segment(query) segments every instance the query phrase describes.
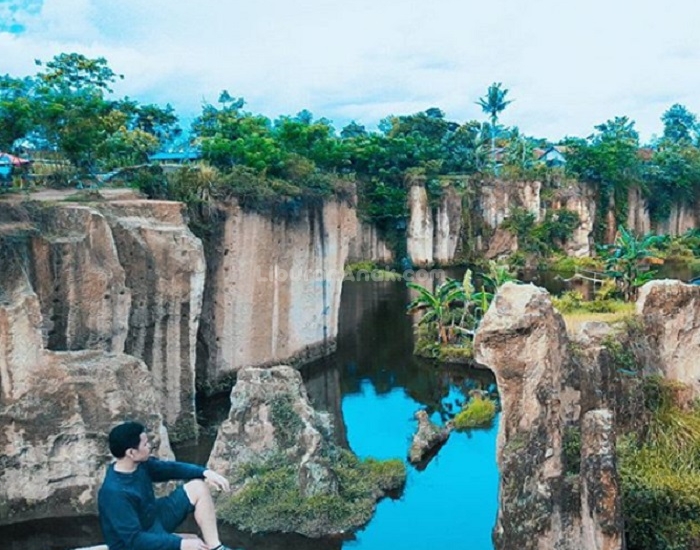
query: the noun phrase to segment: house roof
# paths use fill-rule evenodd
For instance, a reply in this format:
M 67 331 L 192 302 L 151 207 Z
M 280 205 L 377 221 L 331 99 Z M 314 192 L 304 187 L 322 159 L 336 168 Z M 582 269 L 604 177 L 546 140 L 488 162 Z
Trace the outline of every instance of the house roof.
M 652 148 L 644 147 L 643 148 L 639 148 L 637 151 L 637 155 L 639 159 L 645 160 L 649 160 L 653 157 L 654 151 Z
M 201 154 L 196 151 L 188 151 L 186 152 L 159 152 L 149 156 L 149 161 L 179 161 L 196 160 L 201 158 Z
M 31 160 L 21 158 L 11 154 L 10 153 L 0 152 L 0 164 L 10 164 L 14 166 L 21 166 L 26 165 L 32 162 Z

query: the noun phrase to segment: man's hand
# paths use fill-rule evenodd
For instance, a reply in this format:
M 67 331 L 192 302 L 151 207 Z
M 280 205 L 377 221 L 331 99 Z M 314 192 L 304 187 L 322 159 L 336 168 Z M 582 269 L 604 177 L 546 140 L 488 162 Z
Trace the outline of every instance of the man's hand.
M 204 473 L 205 479 L 209 481 L 213 484 L 219 489 L 225 491 L 230 491 L 230 486 L 229 481 L 221 475 L 211 470 L 207 469 Z
M 197 537 L 191 538 L 183 538 L 180 545 L 180 550 L 209 550 L 209 547 L 204 541 Z

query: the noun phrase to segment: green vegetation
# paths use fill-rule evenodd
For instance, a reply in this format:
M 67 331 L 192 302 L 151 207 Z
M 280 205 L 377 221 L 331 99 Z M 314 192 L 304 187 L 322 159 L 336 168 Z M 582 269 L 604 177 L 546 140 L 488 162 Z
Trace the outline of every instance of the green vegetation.
M 287 394 L 275 396 L 270 405 L 271 421 L 275 429 L 275 435 L 280 441 L 280 447 L 287 448 L 293 446 L 304 426 L 303 422 L 298 413 L 294 410 L 291 396 Z
M 483 397 L 479 395 L 474 395 L 459 413 L 455 417 L 453 421 L 455 429 L 462 430 L 477 428 L 490 427 L 496 415 L 497 407 L 496 402 L 488 398 Z
M 700 512 L 700 410 L 697 403 L 682 402 L 683 388 L 657 377 L 648 377 L 642 387 L 645 411 L 643 423 L 639 422 L 635 431 L 622 438 L 618 445 L 623 500 L 628 546 L 631 550 L 678 550 L 697 547 L 700 542 L 700 531 L 696 520 Z
M 300 492 L 297 468 L 286 465 L 284 460 L 272 458 L 265 462 L 246 465 L 241 471 L 242 477 L 249 479 L 244 488 L 235 495 L 220 503 L 220 515 L 223 520 L 247 531 L 256 532 L 274 531 L 316 533 L 347 532 L 363 525 L 370 519 L 374 509 L 376 499 L 387 491 L 394 490 L 405 482 L 406 472 L 404 463 L 400 460 L 377 461 L 372 459 L 360 460 L 348 451 L 337 449 L 337 454 L 329 458 L 326 465 L 338 481 L 338 494 L 325 494 L 306 497 Z
M 518 237 L 518 248 L 523 252 L 544 258 L 561 249 L 564 243 L 572 237 L 574 232 L 580 221 L 577 213 L 564 209 L 556 210 L 548 210 L 543 221 L 538 223 L 534 214 L 522 208 L 516 208 L 512 210 L 510 215 L 500 226 Z
M 577 475 L 580 473 L 581 459 L 581 433 L 579 428 L 574 426 L 568 426 L 564 431 L 562 441 L 562 449 L 565 471 L 567 475 Z
M 408 314 L 420 313 L 420 317 L 416 325 L 416 341 L 414 353 L 421 356 L 446 361 L 459 361 L 471 358 L 473 354 L 472 339 L 481 319 L 486 312 L 498 288 L 506 282 L 516 280 L 506 266 L 491 262 L 489 266 L 489 274 L 481 274 L 481 290 L 476 291 L 473 283 L 471 270 L 467 270 L 461 282 L 449 278 L 438 284 L 434 292 L 419 284 L 408 282 L 407 286 L 418 294 L 407 307 Z
M 345 270 L 345 278 L 355 281 L 399 281 L 403 279 L 402 274 L 397 272 L 379 268 L 373 261 L 364 261 L 346 265 Z
M 649 234 L 639 238 L 620 225 L 617 235 L 613 244 L 599 247 L 599 251 L 604 260 L 605 268 L 605 273 L 616 281 L 624 299 L 630 301 L 635 299 L 638 288 L 653 278 L 655 271 L 649 268 L 648 260 L 657 256 L 651 248 L 660 241 L 661 237 Z
M 514 209 L 503 226 L 518 236 L 520 250 L 512 259 L 511 266 L 532 265 L 561 249 L 579 223 L 577 214 L 554 206 L 572 179 L 593 184 L 597 199 L 596 240 L 601 242 L 610 209 L 618 225 L 626 220 L 628 191 L 633 185 L 641 190 L 654 220 L 667 219 L 673 205 L 693 205 L 700 191 L 700 139 L 696 115 L 677 103 L 662 114 L 663 136 L 641 148 L 634 122 L 621 115 L 596 126 L 588 138 L 569 138 L 557 144 L 522 134 L 518 128 L 499 125 L 499 117 L 509 104 L 508 91 L 500 82 L 491 84 L 478 102 L 489 121 L 450 121 L 437 106 L 412 114 L 386 116 L 374 132 L 353 121 L 337 133 L 331 122 L 305 110 L 273 120 L 245 109 L 245 100 L 222 91 L 217 102 L 205 104 L 187 133 L 181 129 L 172 106 L 142 105 L 128 98 L 114 98 L 111 86 L 123 76 L 114 73 L 104 58 L 91 59 L 79 53 L 61 53 L 48 62 L 37 62 L 38 72 L 31 76 L 0 76 L 0 150 L 30 154 L 34 161 L 30 173 L 15 174 L 12 187 L 26 189 L 35 183 L 57 187 L 97 185 L 106 173 L 116 181 L 125 181 L 153 197 L 186 201 L 193 215 L 210 201 L 235 197 L 244 208 L 293 217 L 305 208 L 335 197 L 355 204 L 362 219 L 373 223 L 393 249 L 398 262 L 406 257 L 407 197 L 412 184 L 424 186 L 434 207 L 450 187 L 470 205 L 481 186 L 490 183 L 494 175 L 507 180 L 536 180 L 542 182 L 542 199 L 548 206 L 545 219 L 538 222 L 526 211 Z M 150 154 L 163 149 L 201 153 L 201 162 L 172 173 L 147 165 Z M 468 219 L 463 237 L 473 240 L 489 233 L 478 221 Z M 538 156 L 555 145 L 566 161 L 565 166 L 550 165 Z M 633 296 L 636 277 L 628 281 L 621 277 L 625 292 Z M 670 248 L 667 255 L 692 261 L 682 250 Z M 464 260 L 473 252 L 474 243 L 463 243 Z

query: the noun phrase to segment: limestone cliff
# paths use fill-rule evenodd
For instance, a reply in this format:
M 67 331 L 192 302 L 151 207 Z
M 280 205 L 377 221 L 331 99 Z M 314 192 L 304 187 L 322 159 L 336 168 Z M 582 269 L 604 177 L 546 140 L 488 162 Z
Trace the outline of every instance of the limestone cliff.
M 700 287 L 683 283 L 677 280 L 657 280 L 645 284 L 640 290 L 636 305 L 636 312 L 643 319 L 648 342 L 655 356 L 654 364 L 666 378 L 684 383 L 692 388 L 696 397 L 700 395 L 700 371 L 698 367 L 697 352 L 700 347 Z
M 188 437 L 197 432 L 194 404 L 196 347 L 206 270 L 202 242 L 194 236 L 186 225 L 181 204 L 163 201 L 111 201 L 100 206 L 109 221 L 120 262 L 125 272 L 125 284 L 133 297 L 128 315 L 128 335 L 123 349 L 126 353 L 143 359 L 149 367 L 158 393 L 163 396 L 162 410 L 172 434 Z
M 145 364 L 134 357 L 102 350 L 52 351 L 44 348 L 40 302 L 30 283 L 26 260 L 31 256 L 31 242 L 20 237 L 31 227 L 24 224 L 0 223 L 0 278 L 3 282 L 0 291 L 0 524 L 39 518 L 94 513 L 96 492 L 106 465 L 110 460 L 105 436 L 112 426 L 128 417 L 142 422 L 154 431 L 160 456 L 172 456 L 160 409 L 161 401 Z
M 551 208 L 555 210 L 565 209 L 577 213 L 580 222 L 578 227 L 574 229 L 573 236 L 564 244 L 567 254 L 577 257 L 591 256 L 593 249 L 593 242 L 592 238 L 597 209 L 596 197 L 592 186 L 580 183 L 572 183 L 557 190 L 551 204 Z
M 453 261 L 458 245 L 462 223 L 462 212 L 461 197 L 452 186 L 445 186 L 436 206 L 432 207 L 429 202 L 427 192 L 422 181 L 414 183 L 409 192 L 409 205 L 410 215 L 407 233 L 407 251 L 412 264 L 416 266 L 429 266 L 435 264 L 446 264 Z
M 440 196 L 435 205 L 430 205 L 424 179 L 412 180 L 408 198 L 409 218 L 407 233 L 407 249 L 409 258 L 414 266 L 444 265 L 454 262 L 460 250 L 466 249 L 493 258 L 517 250 L 517 240 L 497 229 L 516 206 L 534 214 L 536 221 L 540 220 L 543 214 L 540 196 L 542 185 L 539 181 L 507 182 L 498 179 L 472 183 L 466 178 L 443 178 Z M 585 239 L 584 250 L 588 250 L 589 228 L 584 224 L 573 247 L 577 251 L 582 247 L 578 242 Z M 582 219 L 592 221 L 588 201 L 580 201 L 572 207 L 582 211 Z M 464 204 L 464 196 L 469 197 L 468 205 Z
M 269 364 L 301 358 L 306 359 L 329 352 L 335 347 L 343 272 L 350 240 L 356 233 L 357 218 L 353 209 L 341 202 L 328 202 L 322 207 L 306 209 L 287 219 L 272 219 L 268 216 L 243 211 L 236 202 L 215 206 L 210 219 L 217 220 L 207 244 L 207 279 L 201 321 L 198 361 L 198 375 L 203 385 L 214 384 L 245 366 Z
M 382 239 L 377 230 L 373 225 L 365 222 L 358 221 L 357 234 L 350 239 L 347 260 L 348 263 L 353 263 L 365 261 L 371 261 L 381 265 L 391 265 L 394 261 L 394 254 L 384 239 Z
M 434 222 L 432 212 L 429 203 L 426 188 L 420 185 L 414 185 L 410 188 L 409 195 L 409 220 L 407 232 L 407 252 L 412 264 L 416 266 L 423 266 L 432 265 L 434 261 L 433 250 L 433 244 Z
M 187 228 L 181 203 L 133 200 L 84 203 L 0 202 L 0 222 L 5 234 L 0 252 L 13 260 L 14 270 L 25 274 L 29 293 L 38 297 L 40 326 L 44 348 L 57 351 L 98 350 L 119 353 L 127 352 L 145 361 L 154 376 L 155 389 L 161 400 L 166 422 L 184 435 L 196 433 L 196 423 L 194 406 L 196 337 L 204 282 L 204 258 L 201 244 Z
M 699 216 L 697 209 L 684 204 L 676 204 L 672 206 L 668 219 L 657 223 L 655 229 L 655 234 L 665 234 L 673 236 L 681 235 L 691 229 L 700 227 Z

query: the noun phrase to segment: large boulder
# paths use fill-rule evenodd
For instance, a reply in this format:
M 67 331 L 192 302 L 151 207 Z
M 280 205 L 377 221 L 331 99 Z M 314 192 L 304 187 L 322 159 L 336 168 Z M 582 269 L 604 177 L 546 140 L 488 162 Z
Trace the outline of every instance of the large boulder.
M 402 461 L 383 463 L 372 461 L 359 461 L 352 453 L 335 445 L 329 414 L 316 411 L 310 406 L 300 373 L 289 366 L 277 366 L 267 369 L 249 367 L 239 371 L 238 380 L 231 393 L 231 407 L 229 417 L 221 425 L 207 466 L 226 475 L 232 483 L 233 494 L 219 497 L 217 505 L 221 518 L 243 530 L 255 532 L 263 531 L 294 532 L 310 537 L 345 534 L 365 524 L 371 517 L 378 499 L 390 491 L 401 487 L 405 481 L 405 468 Z
M 92 514 L 96 513 L 96 494 L 104 474 L 104 468 L 111 460 L 106 435 L 113 426 L 127 419 L 137 420 L 152 429 L 156 437 L 159 456 L 172 457 L 169 442 L 159 409 L 160 401 L 154 389 L 151 376 L 143 362 L 133 357 L 96 351 L 45 352 L 30 378 L 31 391 L 0 406 L 0 523 L 12 523 L 31 519 Z
M 290 460 L 303 466 L 318 459 L 331 437 L 332 429 L 330 415 L 317 411 L 310 405 L 301 375 L 295 369 L 285 366 L 278 366 L 267 369 L 259 368 L 245 368 L 239 372 L 237 382 L 231 392 L 231 405 L 228 419 L 221 424 L 209 460 L 209 467 L 233 479 L 237 479 L 241 467 L 282 454 Z
M 697 360 L 697 354 L 700 347 L 700 286 L 685 284 L 677 280 L 657 280 L 645 284 L 640 290 L 636 305 L 636 311 L 643 321 L 645 334 L 657 357 L 657 365 L 666 378 L 684 383 L 691 387 L 696 396 L 700 396 L 700 367 Z

